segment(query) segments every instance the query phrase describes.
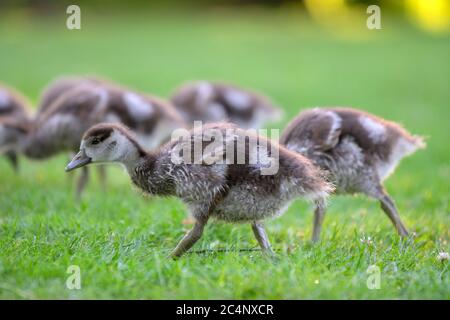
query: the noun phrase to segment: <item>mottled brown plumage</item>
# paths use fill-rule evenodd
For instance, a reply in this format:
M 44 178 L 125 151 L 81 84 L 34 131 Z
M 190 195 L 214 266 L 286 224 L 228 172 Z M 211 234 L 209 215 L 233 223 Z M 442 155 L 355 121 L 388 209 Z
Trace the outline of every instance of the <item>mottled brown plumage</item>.
M 229 121 L 243 128 L 259 128 L 266 122 L 279 120 L 282 114 L 281 110 L 268 98 L 259 93 L 232 85 L 219 82 L 199 81 L 185 84 L 178 88 L 172 96 L 171 100 L 174 105 L 184 117 L 189 122 L 199 121 L 206 122 Z
M 160 142 L 151 143 L 152 138 L 155 140 L 167 138 L 167 132 L 160 132 L 184 126 L 183 120 L 179 114 L 172 106 L 169 102 L 154 96 L 137 91 L 116 83 L 110 80 L 94 76 L 72 76 L 70 77 L 62 77 L 53 82 L 47 87 L 42 95 L 42 101 L 37 113 L 37 118 L 48 113 L 47 110 L 57 108 L 51 113 L 60 112 L 61 108 L 61 99 L 58 103 L 54 103 L 61 97 L 65 95 L 67 102 L 70 106 L 65 107 L 70 112 L 82 119 L 87 118 L 86 112 L 89 112 L 89 108 L 81 108 L 66 97 L 71 96 L 69 92 L 75 90 L 88 91 L 93 88 L 97 88 L 106 91 L 107 99 L 107 104 L 104 121 L 122 123 L 136 132 L 141 139 L 140 142 L 150 148 L 158 146 Z M 160 133 L 165 137 L 160 137 Z
M 103 81 L 99 78 L 91 76 L 63 76 L 65 77 L 60 77 L 54 80 L 45 88 L 41 94 L 38 105 L 36 113 L 38 116 L 42 114 L 60 97 L 64 94 L 73 89 L 81 85 L 97 84 Z
M 408 232 L 401 221 L 393 201 L 386 192 L 382 183 L 394 170 L 402 158 L 425 146 L 422 138 L 410 134 L 398 124 L 391 121 L 385 120 L 366 112 L 349 108 L 317 108 L 301 112 L 287 127 L 279 141 L 289 149 L 300 153 L 311 159 L 314 163 L 327 171 L 330 179 L 335 185 L 337 194 L 354 193 L 363 193 L 380 201 L 382 208 L 391 219 L 400 235 L 406 236 Z M 322 221 L 325 212 L 317 208 L 313 236 L 314 240 L 318 240 Z
M 200 237 L 204 226 L 210 218 L 231 222 L 249 222 L 261 247 L 265 250 L 271 250 L 261 220 L 282 214 L 292 200 L 299 198 L 306 198 L 314 201 L 318 204 L 324 205 L 326 196 L 333 189 L 322 176 L 321 170 L 317 168 L 306 158 L 260 136 L 254 135 L 227 123 L 218 123 L 205 126 L 200 130 L 186 131 L 182 139 L 175 139 L 155 151 L 145 152 L 126 129 L 116 124 L 105 124 L 97 125 L 87 131 L 82 140 L 79 153 L 65 169 L 70 170 L 95 162 L 118 162 L 124 165 L 134 184 L 147 194 L 159 196 L 174 196 L 184 200 L 196 222 L 192 231 L 184 238 L 173 252 L 173 256 L 180 256 L 192 246 Z M 263 160 L 271 157 L 277 161 L 277 170 L 266 174 L 268 163 Z M 211 151 L 211 141 L 208 137 L 213 132 L 224 139 Z M 243 152 L 243 161 L 239 164 L 237 156 L 239 150 Z M 194 150 L 194 156 L 183 153 L 187 150 Z M 178 155 L 185 157 L 181 162 L 176 161 Z M 189 162 L 195 158 L 199 162 Z M 194 148 L 199 143 L 199 149 Z M 225 159 L 234 161 L 219 161 Z

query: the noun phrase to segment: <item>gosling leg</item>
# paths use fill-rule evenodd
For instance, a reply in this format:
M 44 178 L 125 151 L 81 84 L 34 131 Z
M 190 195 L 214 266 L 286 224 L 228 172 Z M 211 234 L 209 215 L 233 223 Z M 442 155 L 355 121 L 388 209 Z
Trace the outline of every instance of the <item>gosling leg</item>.
M 255 236 L 262 250 L 265 254 L 274 255 L 274 252 L 272 251 L 270 243 L 264 227 L 263 223 L 258 221 L 256 221 L 252 223 L 252 229 Z
M 380 200 L 380 204 L 382 209 L 388 216 L 394 225 L 397 231 L 401 237 L 406 237 L 410 234 L 409 233 L 401 220 L 400 216 L 399 215 L 394 202 L 391 197 L 387 194 L 381 199 Z
M 321 200 L 317 200 L 315 203 L 314 220 L 313 231 L 312 238 L 312 242 L 318 242 L 320 239 L 320 235 L 324 218 L 326 211 L 326 206 L 325 202 L 322 198 Z
M 201 237 L 203 233 L 204 227 L 205 226 L 207 221 L 196 220 L 196 221 L 193 228 L 186 234 L 178 244 L 175 249 L 171 252 L 170 257 L 175 258 L 177 258 L 181 256 L 193 246 Z
M 76 200 L 79 201 L 81 200 L 81 196 L 86 185 L 88 181 L 89 177 L 89 170 L 87 167 L 83 167 L 81 171 L 81 173 L 78 179 L 76 188 L 76 192 L 75 197 L 76 195 Z
M 382 186 L 380 186 L 377 191 L 376 194 L 372 196 L 378 200 L 382 209 L 386 214 L 394 225 L 398 233 L 402 237 L 407 237 L 409 234 L 400 217 L 394 202 L 392 198 L 388 194 Z

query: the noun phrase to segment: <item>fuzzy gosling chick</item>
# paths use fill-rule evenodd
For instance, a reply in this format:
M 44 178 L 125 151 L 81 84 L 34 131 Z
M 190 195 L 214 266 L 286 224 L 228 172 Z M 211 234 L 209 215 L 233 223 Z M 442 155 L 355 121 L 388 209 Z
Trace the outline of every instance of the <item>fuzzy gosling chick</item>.
M 319 108 L 303 111 L 289 124 L 281 136 L 280 143 L 284 145 L 290 150 L 295 151 L 309 158 L 317 165 L 329 173 L 331 181 L 336 185 L 336 194 L 347 194 L 362 193 L 379 201 L 382 209 L 391 220 L 400 236 L 406 237 L 409 233 L 401 220 L 393 200 L 386 191 L 382 182 L 389 177 L 403 158 L 413 153 L 417 150 L 426 147 L 422 137 L 412 135 L 395 122 L 388 121 L 366 112 L 349 108 L 336 108 Z M 321 228 L 325 213 L 325 208 L 317 207 L 315 213 L 313 235 L 313 241 L 319 240 Z
M 145 152 L 127 128 L 117 124 L 98 124 L 88 130 L 81 141 L 80 151 L 66 167 L 67 172 L 91 163 L 117 162 L 122 164 L 130 176 L 133 183 L 149 195 L 178 197 L 186 203 L 195 221 L 193 229 L 186 234 L 171 254 L 172 257 L 179 257 L 193 246 L 200 238 L 206 224 L 210 218 L 231 222 L 246 222 L 251 224 L 255 236 L 264 253 L 272 253 L 262 220 L 282 214 L 290 202 L 297 198 L 304 198 L 315 201 L 317 204 L 324 205 L 325 199 L 332 188 L 322 177 L 321 170 L 316 167 L 306 158 L 262 137 L 248 135 L 244 130 L 227 123 L 219 123 L 205 126 L 197 130 L 186 131 L 184 139 L 173 139 L 155 151 Z M 224 137 L 222 142 L 211 151 L 211 143 L 204 142 L 211 133 Z M 262 170 L 268 166 L 267 158 L 277 161 L 278 169 L 263 174 Z M 190 145 L 194 151 L 196 146 L 200 146 L 200 158 L 185 152 Z M 237 159 L 240 149 L 243 153 L 245 161 L 237 162 L 228 159 Z M 184 159 L 194 159 L 193 163 L 188 160 L 179 161 L 179 154 Z

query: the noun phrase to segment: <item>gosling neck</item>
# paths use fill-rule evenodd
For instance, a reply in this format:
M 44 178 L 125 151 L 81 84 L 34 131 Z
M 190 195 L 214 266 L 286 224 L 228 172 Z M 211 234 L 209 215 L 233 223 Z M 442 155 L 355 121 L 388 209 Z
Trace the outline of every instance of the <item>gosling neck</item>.
M 149 153 L 144 150 L 138 143 L 133 141 L 134 143 L 131 144 L 120 156 L 120 161 L 119 161 L 126 169 L 130 174 L 135 171 L 135 168 L 145 161 L 149 154 Z

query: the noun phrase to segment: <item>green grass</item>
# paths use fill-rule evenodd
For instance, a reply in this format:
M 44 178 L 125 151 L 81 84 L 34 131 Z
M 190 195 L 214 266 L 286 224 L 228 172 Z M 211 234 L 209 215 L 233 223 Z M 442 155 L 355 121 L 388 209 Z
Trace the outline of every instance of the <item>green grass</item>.
M 132 188 L 128 177 L 119 168 L 110 168 L 108 190 L 102 190 L 96 179 L 90 184 L 82 203 L 74 202 L 72 183 L 63 170 L 68 157 L 62 155 L 45 162 L 33 162 L 22 158 L 20 174 L 15 175 L 4 159 L 0 159 L 0 298 L 165 298 L 169 299 L 264 298 L 311 299 L 450 298 L 449 262 L 436 260 L 440 251 L 449 252 L 449 185 L 450 177 L 449 122 L 450 37 L 426 35 L 392 19 L 385 19 L 382 31 L 355 30 L 365 37 L 336 37 L 298 16 L 285 14 L 216 12 L 209 15 L 164 15 L 103 17 L 98 13 L 85 10 L 82 31 L 66 31 L 64 17 L 27 18 L 23 12 L 0 17 L 0 80 L 19 88 L 35 103 L 41 88 L 56 75 L 76 73 L 97 73 L 146 91 L 165 96 L 178 84 L 190 79 L 222 79 L 266 92 L 285 108 L 286 116 L 280 128 L 303 108 L 319 105 L 347 105 L 361 108 L 402 123 L 411 131 L 428 137 L 428 148 L 405 160 L 387 183 L 387 188 L 396 201 L 405 224 L 418 235 L 414 240 L 399 241 L 390 222 L 375 202 L 361 197 L 333 197 L 325 220 L 321 243 L 314 246 L 309 243 L 312 226 L 312 210 L 305 202 L 297 201 L 282 218 L 267 222 L 269 235 L 279 259 L 267 260 L 259 253 L 238 250 L 257 247 L 249 225 L 210 224 L 194 250 L 227 248 L 231 251 L 188 255 L 174 262 L 165 258 L 189 226 L 182 223 L 186 216 L 185 206 L 176 200 L 144 198 Z M 79 265 L 82 277 L 82 290 L 68 290 L 65 285 L 69 265 Z M 381 290 L 369 290 L 366 285 L 368 267 L 374 264 L 381 268 Z M 374 240 L 371 246 L 359 239 L 370 236 Z

